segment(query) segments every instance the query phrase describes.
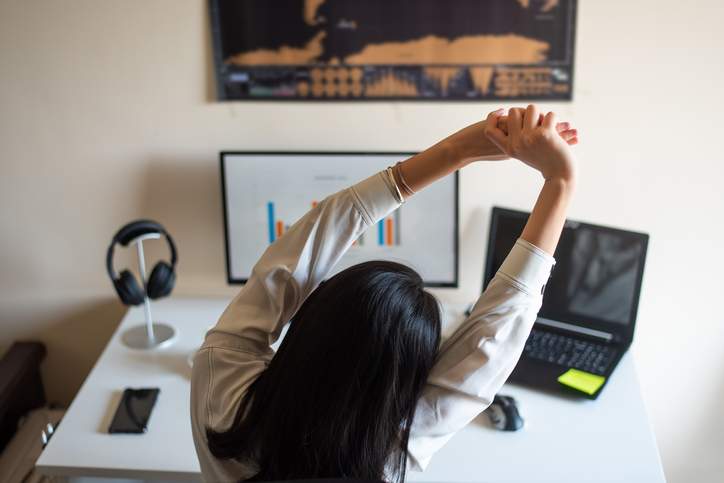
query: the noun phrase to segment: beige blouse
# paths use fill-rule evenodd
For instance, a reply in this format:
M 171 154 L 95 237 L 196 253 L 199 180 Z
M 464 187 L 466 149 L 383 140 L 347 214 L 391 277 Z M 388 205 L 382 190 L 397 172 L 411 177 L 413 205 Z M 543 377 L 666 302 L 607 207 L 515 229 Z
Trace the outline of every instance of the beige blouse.
M 220 431 L 230 427 L 240 402 L 249 386 L 266 368 L 274 353 L 270 346 L 307 297 L 326 277 L 335 264 L 358 237 L 401 205 L 385 174 L 381 172 L 325 199 L 298 221 L 280 238 L 268 248 L 256 264 L 248 281 L 224 312 L 215 327 L 208 332 L 203 345 L 195 356 L 191 384 L 191 415 L 194 440 L 204 481 L 235 481 L 253 476 L 258 470 L 252 461 L 218 460 L 210 454 L 205 438 L 205 427 Z M 408 466 L 412 470 L 422 471 L 438 449 L 489 405 L 516 365 L 542 302 L 542 292 L 554 261 L 551 256 L 526 241 L 519 239 L 486 290 L 474 306 L 471 314 L 448 339 L 441 344 L 439 356 L 418 404 L 410 436 Z

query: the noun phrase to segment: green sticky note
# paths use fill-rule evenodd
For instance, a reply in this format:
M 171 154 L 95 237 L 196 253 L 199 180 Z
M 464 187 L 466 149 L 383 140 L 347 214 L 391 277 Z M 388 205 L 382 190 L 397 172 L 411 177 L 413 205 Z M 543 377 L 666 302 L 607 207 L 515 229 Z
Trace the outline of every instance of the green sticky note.
M 569 369 L 557 379 L 560 383 L 590 395 L 595 394 L 598 389 L 602 386 L 605 381 L 604 377 L 575 369 Z

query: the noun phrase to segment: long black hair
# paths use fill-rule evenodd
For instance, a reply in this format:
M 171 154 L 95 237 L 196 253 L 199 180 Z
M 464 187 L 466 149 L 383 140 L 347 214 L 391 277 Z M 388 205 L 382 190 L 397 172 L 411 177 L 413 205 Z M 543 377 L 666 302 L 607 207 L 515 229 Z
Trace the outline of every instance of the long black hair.
M 417 272 L 401 264 L 384 261 L 372 261 L 350 267 L 320 285 L 308 298 L 293 318 L 289 330 L 267 369 L 252 384 L 240 404 L 233 423 L 227 431 L 217 432 L 207 429 L 207 439 L 211 453 L 218 458 L 254 462 L 260 469 L 254 480 L 278 480 L 300 478 L 348 477 L 380 480 L 390 476 L 404 482 L 408 440 L 417 402 L 436 356 L 440 339 L 440 311 L 436 299 L 423 289 L 423 283 Z

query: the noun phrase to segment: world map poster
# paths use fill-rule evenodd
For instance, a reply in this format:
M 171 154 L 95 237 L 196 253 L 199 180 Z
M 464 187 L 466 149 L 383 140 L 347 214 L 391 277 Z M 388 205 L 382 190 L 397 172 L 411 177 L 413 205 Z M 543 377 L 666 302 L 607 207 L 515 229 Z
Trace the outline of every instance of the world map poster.
M 570 100 L 572 95 L 576 0 L 210 0 L 218 97 L 222 100 Z

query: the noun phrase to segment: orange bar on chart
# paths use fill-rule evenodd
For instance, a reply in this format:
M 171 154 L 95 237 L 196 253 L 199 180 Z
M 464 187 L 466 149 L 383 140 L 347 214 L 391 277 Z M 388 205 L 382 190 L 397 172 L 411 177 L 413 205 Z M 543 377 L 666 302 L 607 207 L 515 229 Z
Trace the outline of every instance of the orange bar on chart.
M 393 245 L 394 236 L 393 229 L 393 221 L 391 218 L 387 218 L 386 223 L 386 243 L 389 247 Z
M 277 221 L 276 226 L 277 237 L 278 237 L 282 236 L 283 232 L 283 225 L 282 221 Z

